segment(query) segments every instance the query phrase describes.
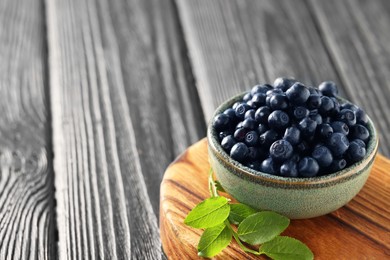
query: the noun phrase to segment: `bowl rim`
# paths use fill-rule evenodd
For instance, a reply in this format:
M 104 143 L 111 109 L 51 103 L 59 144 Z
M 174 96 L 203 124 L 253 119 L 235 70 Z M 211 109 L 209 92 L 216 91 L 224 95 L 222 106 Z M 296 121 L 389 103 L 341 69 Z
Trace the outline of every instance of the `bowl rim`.
M 223 102 L 215 111 L 208 125 L 207 132 L 208 147 L 219 160 L 233 169 L 232 173 L 240 177 L 244 177 L 255 182 L 264 183 L 271 183 L 275 185 L 280 185 L 294 187 L 304 186 L 306 187 L 311 186 L 315 187 L 347 180 L 362 172 L 374 159 L 378 148 L 378 136 L 377 131 L 370 117 L 368 117 L 368 129 L 370 133 L 370 140 L 366 148 L 367 150 L 366 156 L 360 161 L 355 163 L 344 169 L 330 174 L 314 177 L 286 177 L 274 175 L 254 170 L 232 159 L 224 150 L 218 141 L 217 132 L 212 126 L 212 121 L 214 117 L 233 105 L 236 102 L 241 100 L 242 98 L 249 91 L 245 91 Z M 353 103 L 341 97 L 336 97 L 343 102 Z

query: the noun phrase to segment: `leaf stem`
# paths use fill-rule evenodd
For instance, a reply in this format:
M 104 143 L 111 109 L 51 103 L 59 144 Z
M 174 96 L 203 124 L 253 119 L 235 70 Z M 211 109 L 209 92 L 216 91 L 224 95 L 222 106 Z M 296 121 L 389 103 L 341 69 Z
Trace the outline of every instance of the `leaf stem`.
M 247 246 L 243 245 L 237 234 L 233 229 L 230 224 L 228 220 L 225 220 L 225 224 L 232 232 L 233 236 L 239 245 L 240 247 L 243 251 L 257 255 L 261 255 L 261 253 L 259 252 L 246 247 Z
M 209 173 L 208 184 L 211 197 L 217 197 L 219 196 L 217 191 L 215 183 L 213 179 L 213 172 L 212 168 L 210 168 Z

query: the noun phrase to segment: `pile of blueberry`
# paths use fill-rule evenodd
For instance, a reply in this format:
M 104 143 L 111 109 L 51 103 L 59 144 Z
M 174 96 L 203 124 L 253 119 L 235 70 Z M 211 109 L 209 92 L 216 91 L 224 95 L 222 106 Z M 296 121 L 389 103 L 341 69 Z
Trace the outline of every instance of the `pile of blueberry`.
M 275 175 L 290 177 L 311 177 L 323 175 L 335 172 L 363 159 L 366 154 L 366 146 L 370 138 L 370 134 L 367 128 L 368 118 L 362 109 L 351 103 L 340 103 L 337 97 L 338 91 L 335 83 L 328 81 L 321 83 L 318 88 L 308 87 L 293 79 L 285 78 L 277 78 L 273 86 L 269 84 L 257 85 L 244 95 L 241 101 L 237 102 L 213 119 L 212 125 L 218 134 L 221 145 L 231 158 L 255 170 Z

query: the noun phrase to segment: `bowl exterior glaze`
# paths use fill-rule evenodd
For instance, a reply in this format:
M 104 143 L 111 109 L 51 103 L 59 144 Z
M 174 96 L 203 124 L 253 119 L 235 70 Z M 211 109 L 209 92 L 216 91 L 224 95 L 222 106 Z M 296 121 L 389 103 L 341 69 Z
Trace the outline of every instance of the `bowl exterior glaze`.
M 210 124 L 207 132 L 209 161 L 217 178 L 225 190 L 237 200 L 260 210 L 271 210 L 284 215 L 292 219 L 298 219 L 309 218 L 323 215 L 331 212 L 341 207 L 349 202 L 361 189 L 364 185 L 372 168 L 378 145 L 378 141 L 376 131 L 370 119 L 368 128 L 371 134 L 371 138 L 367 148 L 367 156 L 362 160 L 341 171 L 324 176 L 309 178 L 289 178 L 267 174 L 253 170 L 231 159 L 222 148 L 219 143 L 216 133 Z M 243 96 L 243 93 L 222 104 L 216 111 L 215 115 L 229 107 Z

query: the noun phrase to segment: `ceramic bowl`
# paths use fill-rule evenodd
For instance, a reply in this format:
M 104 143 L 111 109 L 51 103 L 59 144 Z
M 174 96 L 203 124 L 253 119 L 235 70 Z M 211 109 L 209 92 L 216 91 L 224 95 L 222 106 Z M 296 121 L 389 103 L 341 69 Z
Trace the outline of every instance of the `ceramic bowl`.
M 378 140 L 376 131 L 371 119 L 369 118 L 368 129 L 371 135 L 370 140 L 367 146 L 367 153 L 364 159 L 338 172 L 323 176 L 308 178 L 290 178 L 272 175 L 265 173 L 253 170 L 230 158 L 228 154 L 222 148 L 218 140 L 217 133 L 209 123 L 207 134 L 209 161 L 216 176 L 225 190 L 238 201 L 246 204 L 260 210 L 269 210 L 277 212 L 293 219 L 311 218 L 329 213 L 341 207 L 349 202 L 361 189 L 365 183 L 370 173 L 374 161 L 378 146 Z M 241 100 L 245 92 L 223 103 L 215 112 L 214 116 L 222 112 L 227 108 L 232 106 L 235 102 Z

